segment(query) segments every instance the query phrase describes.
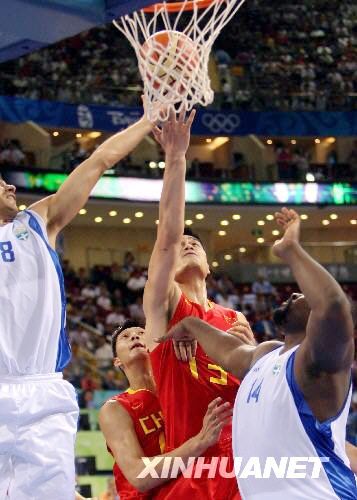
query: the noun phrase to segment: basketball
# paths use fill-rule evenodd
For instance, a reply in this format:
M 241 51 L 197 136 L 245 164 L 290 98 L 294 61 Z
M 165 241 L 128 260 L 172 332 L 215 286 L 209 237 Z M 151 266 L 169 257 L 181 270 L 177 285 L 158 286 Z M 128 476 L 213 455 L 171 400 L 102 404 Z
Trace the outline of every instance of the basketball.
M 183 33 L 176 31 L 165 30 L 156 33 L 149 37 L 141 47 L 141 55 L 143 59 L 143 65 L 142 75 L 144 79 L 147 78 L 155 89 L 159 89 L 163 84 L 167 87 L 166 91 L 169 92 L 171 87 L 175 87 L 182 95 L 185 91 L 185 86 L 184 82 L 190 78 L 193 72 L 197 71 L 199 60 L 198 51 L 192 39 Z M 176 82 L 179 82 L 179 90 L 177 88 Z

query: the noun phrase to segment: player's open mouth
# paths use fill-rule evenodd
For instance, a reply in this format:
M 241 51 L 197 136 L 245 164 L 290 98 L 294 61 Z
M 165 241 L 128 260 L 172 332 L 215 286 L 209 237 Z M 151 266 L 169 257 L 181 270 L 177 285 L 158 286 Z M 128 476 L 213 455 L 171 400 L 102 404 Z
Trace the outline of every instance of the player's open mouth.
M 7 198 L 12 198 L 13 200 L 17 200 L 16 199 L 15 195 L 10 194 L 12 195 L 7 195 Z
M 133 345 L 130 349 L 131 350 L 135 349 L 136 348 L 145 348 L 145 346 L 141 343 L 138 342 L 134 344 Z
M 197 254 L 195 252 L 191 251 L 189 252 L 187 252 L 183 255 L 185 256 L 189 255 L 193 255 L 197 256 Z

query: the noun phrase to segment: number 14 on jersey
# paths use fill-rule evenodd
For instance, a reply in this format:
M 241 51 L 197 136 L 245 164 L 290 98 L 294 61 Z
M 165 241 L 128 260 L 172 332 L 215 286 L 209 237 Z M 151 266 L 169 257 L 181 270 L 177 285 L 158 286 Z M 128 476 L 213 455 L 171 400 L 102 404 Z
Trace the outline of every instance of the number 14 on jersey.
M 250 390 L 249 394 L 247 398 L 247 403 L 249 403 L 254 399 L 256 404 L 258 401 L 259 397 L 263 381 L 263 379 L 259 382 L 257 378 L 253 383 Z

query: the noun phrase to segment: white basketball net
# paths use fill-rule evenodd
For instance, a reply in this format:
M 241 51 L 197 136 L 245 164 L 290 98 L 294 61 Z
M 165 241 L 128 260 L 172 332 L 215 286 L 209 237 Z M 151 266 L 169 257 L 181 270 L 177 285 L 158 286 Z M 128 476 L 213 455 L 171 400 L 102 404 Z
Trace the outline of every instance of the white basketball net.
M 212 103 L 214 96 L 208 72 L 209 58 L 212 46 L 222 29 L 232 18 L 246 0 L 213 0 L 206 8 L 200 8 L 201 0 L 191 0 L 192 10 L 184 9 L 189 0 L 184 0 L 179 11 L 170 13 L 170 2 L 165 1 L 160 4 L 155 5 L 153 12 L 148 13 L 141 10 L 122 17 L 117 21 L 113 21 L 114 25 L 125 35 L 135 50 L 144 87 L 144 94 L 148 105 L 147 110 L 148 118 L 152 121 L 165 121 L 168 117 L 171 110 L 178 114 L 184 109 L 189 112 L 195 104 L 207 105 Z M 169 33 L 169 43 L 163 44 L 158 42 L 156 36 L 164 31 Z

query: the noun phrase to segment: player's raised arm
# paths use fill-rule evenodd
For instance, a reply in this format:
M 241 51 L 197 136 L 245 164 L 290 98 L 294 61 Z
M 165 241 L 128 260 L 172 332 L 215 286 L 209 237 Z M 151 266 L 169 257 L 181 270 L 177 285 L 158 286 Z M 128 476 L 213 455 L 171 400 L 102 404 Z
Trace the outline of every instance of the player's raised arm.
M 42 200 L 34 204 L 31 208 L 42 216 L 46 223 L 49 239 L 52 246 L 55 246 L 55 240 L 58 232 L 72 220 L 87 201 L 93 188 L 105 171 L 129 154 L 152 129 L 152 125 L 144 116 L 137 122 L 125 130 L 114 135 L 99 146 L 92 155 L 73 171 L 60 188 L 57 193 Z
M 228 422 L 232 414 L 231 404 L 223 402 L 220 397 L 211 402 L 205 415 L 201 431 L 182 445 L 174 450 L 155 457 L 150 457 L 149 461 L 153 465 L 158 477 L 145 473 L 145 466 L 144 453 L 136 434 L 132 419 L 124 408 L 115 401 L 109 401 L 100 409 L 99 420 L 100 426 L 108 445 L 112 452 L 118 466 L 128 481 L 140 492 L 146 492 L 167 482 L 170 478 L 160 478 L 164 463 L 164 457 L 180 457 L 184 463 L 188 464 L 190 457 L 195 458 L 201 455 L 211 446 L 217 442 L 222 429 Z
M 322 384 L 320 394 L 323 388 L 324 395 L 319 394 L 326 402 L 326 407 L 322 412 L 326 418 L 334 416 L 342 406 L 350 385 L 350 370 L 354 354 L 354 346 L 353 323 L 350 303 L 340 286 L 332 276 L 317 262 L 307 254 L 300 244 L 299 238 L 300 228 L 300 217 L 295 211 L 284 208 L 281 212 L 276 213 L 276 219 L 284 230 L 283 238 L 274 244 L 273 252 L 289 265 L 298 284 L 311 310 L 306 331 L 306 336 L 296 354 L 295 367 L 295 375 L 300 388 L 308 399 L 315 394 L 316 383 L 326 382 Z
M 179 254 L 184 227 L 185 194 L 186 155 L 190 140 L 190 130 L 195 114 L 193 110 L 186 121 L 184 112 L 177 119 L 175 114 L 171 113 L 168 121 L 163 124 L 161 128 L 154 128 L 154 136 L 164 149 L 166 163 L 163 184 L 163 188 L 159 206 L 159 223 L 157 233 L 157 237 L 151 257 L 148 272 L 148 279 L 144 294 L 144 309 L 147 321 L 146 330 L 149 347 L 153 347 L 153 337 L 165 332 L 170 314 L 176 307 L 181 293 L 179 287 L 174 281 L 176 265 Z

